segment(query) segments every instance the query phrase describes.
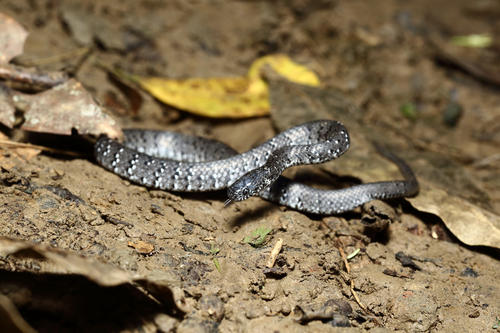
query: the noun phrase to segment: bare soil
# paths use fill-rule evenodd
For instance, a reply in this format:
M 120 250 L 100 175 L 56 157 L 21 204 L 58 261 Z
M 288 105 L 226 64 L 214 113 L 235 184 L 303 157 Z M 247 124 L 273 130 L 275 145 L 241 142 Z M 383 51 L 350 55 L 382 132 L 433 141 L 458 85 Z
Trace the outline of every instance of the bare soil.
M 491 247 L 468 247 L 452 235 L 438 216 L 415 209 L 408 201 L 375 202 L 342 216 L 310 216 L 255 198 L 223 208 L 224 193 L 183 194 L 147 189 L 130 183 L 98 166 L 93 159 L 91 144 L 76 137 L 44 136 L 6 131 L 8 135 L 81 153 L 79 158 L 47 154 L 27 158 L 18 151 L 2 149 L 0 197 L 0 236 L 51 246 L 91 258 L 140 276 L 166 275 L 167 285 L 181 289 L 183 306 L 180 311 L 131 285 L 101 287 L 78 275 L 51 274 L 18 258 L 0 257 L 0 292 L 11 300 L 27 323 L 39 331 L 75 331 L 282 332 L 362 330 L 493 332 L 500 316 L 499 252 Z M 500 211 L 500 178 L 498 161 L 489 163 L 487 158 L 500 155 L 500 95 L 497 85 L 439 57 L 430 37 L 485 33 L 500 37 L 500 3 L 493 1 L 474 2 L 458 0 L 428 1 L 237 1 L 52 1 L 2 0 L 0 10 L 22 23 L 31 32 L 20 63 L 64 55 L 90 42 L 94 50 L 84 60 L 68 57 L 40 63 L 42 70 L 69 70 L 106 106 L 123 127 L 160 128 L 216 138 L 243 152 L 279 132 L 281 118 L 264 117 L 245 120 L 207 120 L 163 105 L 142 92 L 143 104 L 136 112 L 130 110 L 128 98 L 97 63 L 116 65 L 130 73 L 171 77 L 202 77 L 243 75 L 256 57 L 281 52 L 317 71 L 323 83 L 338 90 L 360 112 L 352 118 L 360 128 L 378 128 L 416 170 L 418 176 L 440 175 L 450 184 L 447 189 L 499 215 Z M 290 172 L 301 180 L 319 184 L 360 182 L 360 172 L 369 169 L 373 155 L 366 155 L 356 171 L 308 167 Z M 68 29 L 75 16 L 103 26 L 89 38 Z M 242 240 L 258 228 L 272 229 L 260 246 L 253 246 Z M 464 110 L 456 125 L 445 125 L 442 115 L 451 104 Z M 279 238 L 284 245 L 273 269 L 265 268 L 270 252 Z M 408 102 L 416 107 L 416 116 L 405 116 L 400 109 Z M 343 257 L 359 250 L 346 267 Z M 485 61 L 461 57 L 477 65 Z M 498 46 L 491 49 L 499 60 Z

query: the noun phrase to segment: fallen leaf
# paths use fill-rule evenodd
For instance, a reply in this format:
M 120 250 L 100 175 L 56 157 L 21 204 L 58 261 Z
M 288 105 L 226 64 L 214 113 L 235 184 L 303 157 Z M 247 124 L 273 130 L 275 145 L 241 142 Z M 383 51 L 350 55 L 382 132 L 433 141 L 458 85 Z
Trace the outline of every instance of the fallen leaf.
M 313 86 L 319 86 L 320 82 L 316 74 L 306 67 L 292 61 L 288 56 L 281 54 L 274 55 L 270 55 L 262 57 L 254 61 L 251 66 L 247 75 L 253 83 L 255 81 L 263 82 L 261 79 L 261 74 L 260 72 L 264 66 L 268 65 L 282 77 L 288 80 L 298 84 Z
M 147 276 L 143 276 L 122 270 L 111 265 L 88 258 L 60 249 L 56 249 L 48 246 L 35 244 L 27 241 L 17 240 L 0 237 L 0 257 L 4 258 L 8 257 L 11 260 L 31 260 L 37 264 L 31 265 L 18 265 L 26 268 L 24 270 L 29 271 L 35 267 L 35 271 L 37 275 L 44 274 L 73 274 L 81 275 L 100 286 L 109 287 L 125 284 L 135 285 L 135 283 L 139 284 L 158 300 L 171 308 L 173 312 L 181 313 L 192 311 L 186 303 L 184 298 L 183 291 L 176 282 L 174 273 L 165 270 L 161 271 L 149 272 Z M 16 273 L 22 270 L 16 269 Z
M 154 245 L 140 240 L 140 241 L 135 242 L 129 241 L 127 245 L 135 249 L 138 253 L 147 255 L 151 254 L 154 250 Z
M 440 217 L 449 230 L 461 241 L 467 245 L 476 246 L 480 245 L 500 248 L 500 216 L 483 209 L 464 199 L 452 195 L 448 192 L 431 185 L 424 180 L 421 180 L 421 195 L 407 199 L 416 209 L 434 214 Z
M 8 63 L 11 59 L 23 53 L 23 49 L 25 41 L 29 33 L 17 22 L 12 18 L 0 12 L 0 64 L 4 64 Z
M 29 242 L 4 238 L 0 238 L 0 256 L 4 257 L 9 256 L 28 258 L 40 261 L 41 271 L 47 273 L 70 274 L 78 274 L 86 276 L 89 279 L 102 286 L 114 286 L 125 283 L 131 282 L 134 276 L 126 272 L 112 266 L 76 255 L 68 252 L 41 245 L 36 245 Z
M 12 102 L 7 88 L 1 85 L 0 86 L 0 123 L 10 128 L 14 127 L 15 119 L 15 108 Z
M 198 115 L 216 118 L 226 117 L 233 118 L 241 118 L 268 115 L 270 110 L 268 86 L 261 74 L 261 70 L 266 66 L 270 67 L 281 76 L 289 80 L 304 85 L 319 86 L 319 78 L 310 70 L 294 62 L 285 55 L 269 55 L 256 60 L 251 66 L 248 73 L 245 77 L 224 78 L 193 78 L 177 80 L 154 77 L 139 77 L 135 76 L 129 77 L 162 102 Z
M 25 121 L 20 129 L 31 131 L 66 135 L 70 135 L 73 129 L 77 130 L 79 134 L 91 134 L 95 136 L 102 134 L 106 134 L 110 137 L 117 138 L 121 136 L 121 131 L 115 120 L 106 114 L 94 100 L 91 94 L 86 91 L 80 82 L 71 79 L 66 82 L 38 94 L 32 95 L 16 93 L 14 97 L 14 101 L 19 108 L 24 110 L 24 117 Z

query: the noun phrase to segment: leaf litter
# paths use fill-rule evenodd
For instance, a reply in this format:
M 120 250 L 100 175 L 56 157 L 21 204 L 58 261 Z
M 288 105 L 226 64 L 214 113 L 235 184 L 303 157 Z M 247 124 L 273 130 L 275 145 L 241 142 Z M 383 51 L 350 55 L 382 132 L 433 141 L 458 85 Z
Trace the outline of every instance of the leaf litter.
M 342 119 L 351 132 L 353 147 L 347 154 L 336 162 L 334 168 L 321 167 L 334 173 L 338 170 L 349 170 L 352 176 L 356 176 L 365 181 L 389 180 L 395 177 L 383 160 L 371 160 L 365 166 L 371 170 L 355 170 L 360 161 L 355 159 L 362 154 L 376 155 L 370 142 L 375 138 L 384 138 L 384 135 L 375 128 L 360 127 L 351 115 L 345 113 L 345 108 L 336 106 L 346 103 L 345 99 L 331 97 L 339 94 L 334 92 L 323 91 L 319 88 L 307 88 L 282 81 L 272 83 L 271 98 L 273 118 L 277 120 L 278 128 L 283 129 L 308 121 L 320 119 Z M 433 177 L 435 173 L 424 175 L 418 172 L 420 168 L 432 169 L 432 166 L 419 164 L 415 167 L 421 186 L 420 193 L 415 197 L 406 199 L 418 210 L 437 215 L 454 235 L 467 245 L 479 245 L 495 247 L 500 249 L 500 216 L 458 196 L 454 196 L 449 190 L 445 191 L 439 187 L 444 181 L 432 178 L 428 179 L 424 177 Z M 278 86 L 285 85 L 286 89 Z M 378 143 L 384 141 L 377 139 Z
M 55 134 L 71 135 L 74 129 L 81 135 L 88 134 L 96 136 L 106 133 L 109 137 L 118 138 L 122 136 L 121 131 L 114 119 L 107 115 L 82 84 L 74 79 L 67 79 L 64 74 L 54 73 L 40 73 L 27 68 L 9 68 L 7 63 L 15 56 L 21 54 L 27 34 L 17 22 L 2 13 L 0 19 L 0 27 L 3 27 L 0 34 L 0 41 L 2 48 L 0 55 L 0 65 L 5 66 L 0 69 L 1 78 L 34 85 L 46 83 L 51 88 L 36 94 L 27 94 L 7 87 L 0 82 L 0 122 L 11 129 L 16 125 L 15 110 L 24 110 L 22 123 L 18 126 L 22 130 Z
M 346 84 L 344 91 L 337 89 L 290 88 L 293 84 L 271 85 L 271 108 L 273 124 L 265 118 L 241 122 L 242 130 L 234 131 L 236 124 L 206 123 L 200 118 L 180 119 L 173 127 L 219 137 L 244 149 L 273 134 L 272 125 L 278 128 L 318 116 L 343 120 L 353 136 L 353 148 L 344 158 L 318 169 L 306 168 L 306 173 L 290 171 L 307 182 L 346 184 L 398 178 L 397 169 L 377 157 L 369 144 L 372 139 L 386 143 L 412 165 L 424 181 L 423 208 L 409 200 L 392 201 L 383 211 L 364 207 L 347 216 L 314 218 L 253 199 L 222 211 L 221 200 L 147 190 L 130 184 L 83 160 L 59 160 L 41 155 L 19 163 L 8 151 L 3 157 L 1 174 L 2 233 L 26 243 L 19 252 L 1 258 L 2 294 L 6 290 L 23 317 L 34 327 L 43 327 L 36 313 L 53 313 L 55 318 L 66 318 L 66 325 L 89 328 L 75 318 L 84 318 L 86 324 L 101 321 L 100 317 L 85 310 L 94 309 L 106 315 L 106 323 L 115 322 L 115 327 L 170 331 L 179 330 L 261 331 L 271 329 L 289 331 L 328 331 L 332 326 L 353 325 L 368 329 L 383 325 L 387 328 L 412 331 L 451 328 L 455 329 L 491 327 L 498 309 L 498 288 L 494 278 L 498 262 L 476 249 L 461 246 L 451 236 L 447 242 L 431 239 L 429 229 L 442 225 L 445 206 L 454 211 L 459 204 L 481 215 L 490 209 L 496 212 L 494 189 L 481 187 L 462 167 L 437 165 L 438 153 L 452 159 L 464 154 L 473 162 L 479 155 L 467 146 L 461 147 L 454 156 L 444 149 L 454 132 L 470 136 L 463 124 L 470 121 L 471 105 L 462 88 L 459 99 L 465 109 L 456 130 L 445 132 L 437 128 L 441 141 L 421 125 L 432 126 L 421 105 L 441 99 L 427 97 L 433 90 L 432 81 L 413 101 L 403 87 L 414 79 L 389 76 L 395 71 L 427 73 L 416 56 L 411 62 L 411 70 L 399 63 L 401 41 L 407 44 L 412 37 L 398 35 L 398 49 L 391 49 L 390 30 L 370 32 L 383 43 L 371 44 L 369 35 L 346 44 L 344 20 L 349 14 L 349 5 L 338 2 L 343 16 L 332 28 L 331 8 L 293 5 L 295 12 L 303 18 L 292 28 L 279 27 L 287 34 L 266 36 L 273 45 L 286 49 L 282 42 L 291 41 L 293 50 L 300 51 L 311 30 L 330 41 L 335 34 L 335 43 L 316 43 L 307 47 L 320 58 L 335 59 L 339 63 L 322 63 L 328 68 L 338 68 L 336 84 Z M 276 265 L 286 268 L 286 275 L 266 274 L 262 268 L 271 249 L 267 244 L 255 249 L 240 243 L 257 225 L 266 223 L 273 231 L 273 236 L 285 243 Z M 147 278 L 103 288 L 93 280 L 92 259 L 84 265 L 76 252 L 130 275 Z M 415 136 L 410 125 L 397 134 L 395 125 L 372 130 L 385 122 L 403 101 L 415 102 L 418 112 L 412 126 L 423 132 Z M 192 41 L 175 28 L 164 33 L 185 47 L 169 45 L 169 65 L 185 62 L 185 48 Z M 69 301 L 57 308 L 50 297 L 68 300 L 66 290 L 86 290 L 93 287 L 98 293 L 83 293 L 86 306 L 77 311 Z M 160 126 L 158 114 L 148 113 L 155 105 L 150 103 L 138 113 L 140 126 Z M 402 265 L 395 257 L 402 251 L 412 258 L 423 258 L 418 272 Z M 155 251 L 146 256 L 129 247 L 128 241 L 136 243 L 142 239 L 155 244 Z M 213 8 L 231 6 L 231 12 L 255 10 L 256 4 L 238 2 L 230 5 L 214 3 Z M 55 184 L 78 196 L 86 205 L 77 203 L 48 189 Z M 210 39 L 211 30 L 204 25 L 198 32 L 197 41 L 213 40 L 208 51 L 217 50 L 216 38 Z M 69 259 L 53 262 L 43 256 L 45 245 L 56 246 L 58 255 Z M 27 303 L 26 290 L 46 305 L 26 311 Z M 210 237 L 225 247 L 215 258 L 205 241 Z M 367 222 L 378 219 L 388 221 L 376 232 L 367 232 Z M 432 77 L 440 86 L 449 84 L 431 63 Z M 194 59 L 207 58 L 207 47 L 202 45 Z M 38 276 L 58 283 L 32 285 Z M 134 311 L 114 315 L 120 304 Z M 290 92 L 276 102 L 275 89 Z M 312 22 L 329 23 L 321 30 L 314 30 Z M 390 107 L 383 105 L 383 112 L 376 112 L 381 100 L 390 101 Z M 447 205 L 443 194 L 435 189 L 444 190 L 453 198 Z M 346 254 L 360 248 L 359 254 L 348 261 Z M 359 218 L 359 213 L 376 215 L 373 219 Z M 212 259 L 223 258 L 223 266 L 217 267 Z M 364 14 L 358 7 L 354 12 L 358 21 Z M 374 72 L 385 75 L 384 80 L 370 77 Z M 240 63 L 247 63 L 256 58 L 255 52 Z M 189 15 L 205 15 L 200 7 Z M 480 228 L 471 241 L 489 229 Z M 148 210 L 153 203 L 163 214 Z M 124 325 L 124 318 L 141 320 Z M 49 294 L 39 297 L 39 290 L 51 290 Z M 109 279 L 105 269 L 96 274 Z M 302 320 L 293 320 L 294 309 L 299 319 L 302 308 Z M 450 218 L 464 219 L 464 214 L 458 213 Z M 345 91 L 354 92 L 355 104 Z M 320 19 L 325 8 L 328 21 Z M 394 98 L 393 92 L 400 93 L 403 99 Z M 207 24 L 219 24 L 218 20 L 210 19 Z M 473 268 L 475 275 L 462 274 Z M 285 103 L 292 96 L 297 103 Z M 388 49 L 391 57 L 380 55 Z M 288 20 L 270 21 L 277 25 Z M 370 10 L 366 23 L 374 16 Z M 181 6 L 169 10 L 187 10 Z M 383 272 L 396 272 L 391 277 Z
M 130 75 L 125 76 L 136 82 L 144 89 L 161 101 L 177 108 L 203 116 L 217 118 L 242 118 L 269 115 L 269 100 L 267 84 L 261 76 L 261 70 L 268 65 L 284 78 L 300 84 L 315 86 L 319 86 L 319 78 L 309 69 L 292 61 L 288 56 L 280 54 L 265 56 L 254 61 L 245 77 L 221 78 L 190 78 L 177 80 L 154 77 L 141 77 Z
M 0 64 L 6 64 L 15 57 L 23 53 L 24 44 L 27 37 L 28 33 L 18 22 L 4 13 L 0 13 L 0 50 L 3 50 L 0 54 Z

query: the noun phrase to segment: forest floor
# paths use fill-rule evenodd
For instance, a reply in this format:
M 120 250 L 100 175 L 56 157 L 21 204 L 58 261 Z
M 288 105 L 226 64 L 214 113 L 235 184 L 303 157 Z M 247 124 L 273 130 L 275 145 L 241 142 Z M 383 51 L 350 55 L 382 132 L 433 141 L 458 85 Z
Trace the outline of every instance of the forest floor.
M 331 118 L 344 122 L 354 140 L 351 149 L 340 159 L 321 166 L 294 168 L 286 174 L 308 183 L 329 187 L 400 178 L 396 168 L 376 154 L 368 143 L 373 139 L 383 142 L 412 165 L 422 186 L 417 198 L 367 204 L 350 213 L 334 216 L 311 216 L 256 198 L 224 207 L 224 192 L 187 194 L 145 189 L 109 172 L 96 164 L 90 143 L 77 137 L 50 136 L 2 129 L 10 138 L 77 152 L 79 157 L 43 153 L 33 156 L 8 147 L 0 150 L 0 297 L 0 305 L 13 304 L 18 311 L 17 319 L 40 331 L 249 332 L 335 332 L 349 325 L 351 330 L 494 332 L 500 325 L 499 243 L 500 187 L 500 76 L 500 42 L 487 48 L 460 48 L 449 43 L 451 37 L 479 33 L 500 37 L 500 4 L 496 1 L 337 1 L 333 0 L 253 1 L 55 1 L 3 0 L 0 10 L 24 25 L 30 34 L 17 64 L 35 62 L 42 70 L 68 70 L 95 96 L 123 128 L 137 127 L 173 130 L 218 139 L 243 152 L 288 127 L 310 119 Z M 282 53 L 317 72 L 325 90 L 310 90 L 278 81 L 271 84 L 271 115 L 240 120 L 203 118 L 166 106 L 140 90 L 142 106 L 133 111 L 125 93 L 98 63 L 139 75 L 175 78 L 198 77 L 227 77 L 244 75 L 255 58 L 272 53 Z M 280 238 L 284 245 L 273 268 L 265 267 L 271 251 Z M 92 49 L 84 58 L 59 56 L 83 47 Z M 492 236 L 468 241 L 477 232 Z M 30 332 L 28 325 L 17 324 L 21 331 Z M 266 234 L 249 240 L 255 231 Z

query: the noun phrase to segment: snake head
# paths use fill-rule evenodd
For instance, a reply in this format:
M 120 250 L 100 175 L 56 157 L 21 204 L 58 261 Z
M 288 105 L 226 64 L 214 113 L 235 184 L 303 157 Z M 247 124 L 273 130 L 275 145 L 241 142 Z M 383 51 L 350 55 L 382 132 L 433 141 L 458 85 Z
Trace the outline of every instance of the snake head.
M 232 184 L 228 189 L 228 200 L 225 202 L 228 204 L 231 202 L 242 201 L 247 199 L 252 196 L 258 195 L 265 187 L 269 185 L 268 177 L 266 177 L 266 172 L 260 169 L 256 169 L 249 172 L 241 177 Z

